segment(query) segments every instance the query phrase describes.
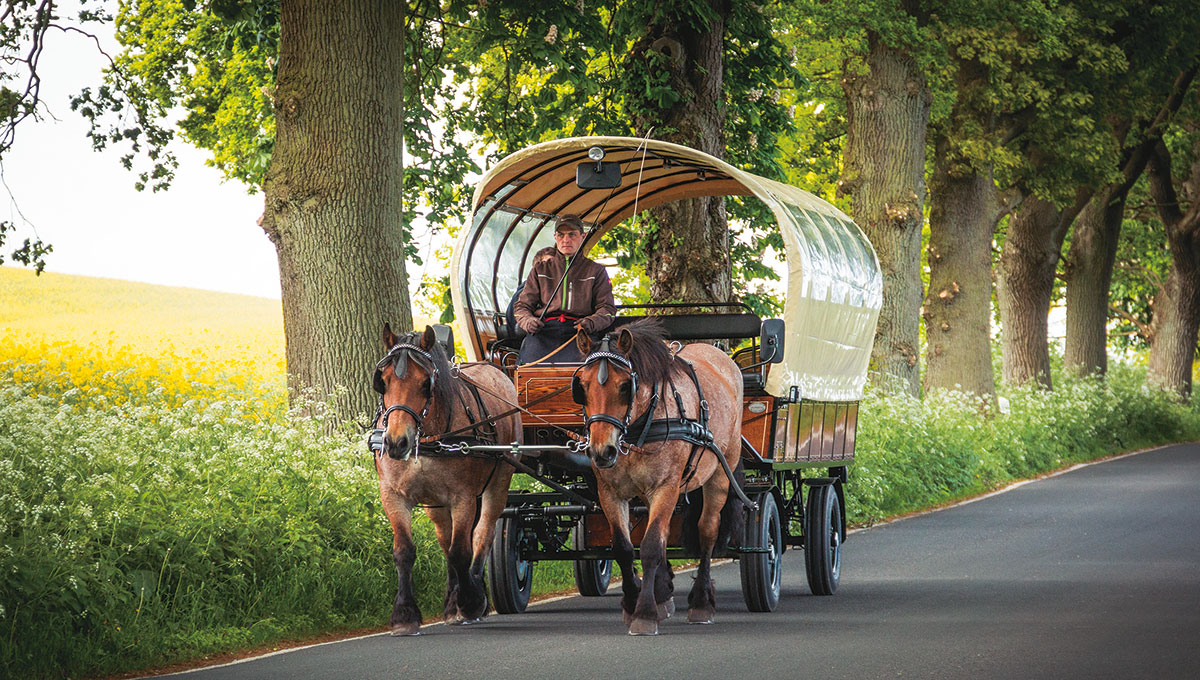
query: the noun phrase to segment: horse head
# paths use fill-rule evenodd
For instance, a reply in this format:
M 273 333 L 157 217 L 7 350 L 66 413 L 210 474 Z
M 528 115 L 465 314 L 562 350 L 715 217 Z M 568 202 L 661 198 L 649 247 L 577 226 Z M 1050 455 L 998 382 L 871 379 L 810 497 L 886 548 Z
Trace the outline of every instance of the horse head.
M 425 419 L 436 400 L 440 380 L 444 381 L 449 377 L 444 375 L 439 378 L 438 366 L 447 362 L 437 344 L 433 329 L 428 325 L 423 333 L 415 332 L 398 337 L 386 322 L 383 329 L 383 344 L 387 353 L 376 367 L 373 379 L 374 389 L 381 394 L 380 415 L 381 422 L 375 424 L 384 430 L 383 449 L 389 457 L 399 460 L 407 459 L 418 451 L 420 439 L 424 431 Z
M 598 469 L 609 468 L 615 464 L 631 420 L 651 406 L 651 394 L 673 369 L 672 355 L 664 342 L 665 330 L 659 318 L 649 317 L 625 325 L 596 342 L 586 333 L 581 331 L 576 334 L 576 346 L 585 358 L 584 363 L 576 372 L 572 385 L 574 400 L 584 406 L 589 442 L 588 454 Z

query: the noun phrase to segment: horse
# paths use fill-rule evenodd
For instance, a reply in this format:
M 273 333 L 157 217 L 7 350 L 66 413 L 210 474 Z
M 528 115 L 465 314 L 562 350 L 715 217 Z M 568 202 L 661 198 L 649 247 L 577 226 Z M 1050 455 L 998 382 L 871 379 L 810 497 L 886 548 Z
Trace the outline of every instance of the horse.
M 657 319 L 645 319 L 627 325 L 595 342 L 586 332 L 577 333 L 576 342 L 584 361 L 572 381 L 573 397 L 584 406 L 588 453 L 597 482 L 598 499 L 613 532 L 613 554 L 623 574 L 622 614 L 630 635 L 657 635 L 658 622 L 674 613 L 673 574 L 665 553 L 671 519 L 681 493 L 702 489 L 702 509 L 685 519 L 698 543 L 700 563 L 688 600 L 688 623 L 712 623 L 716 607 L 710 569 L 713 550 L 745 526 L 742 501 L 729 493 L 731 482 L 740 478 L 742 379 L 738 366 L 721 350 L 708 344 L 689 344 L 673 355 L 665 343 L 663 327 Z M 633 546 L 630 538 L 629 503 L 635 496 L 644 499 L 649 509 L 648 524 L 640 547 L 644 581 L 639 581 L 633 563 Z
M 386 323 L 383 328 L 383 344 L 387 354 L 376 366 L 373 388 L 382 395 L 374 426 L 383 430 L 382 447 L 374 456 L 382 504 L 394 532 L 393 555 L 399 586 L 389 624 L 392 636 L 417 635 L 422 618 L 413 592 L 412 570 L 416 555 L 411 527 L 412 509 L 421 504 L 434 524 L 437 539 L 446 557 L 448 577 L 442 619 L 449 624 L 474 624 L 487 614 L 488 602 L 483 580 L 484 567 L 493 539 L 496 521 L 504 508 L 514 468 L 496 456 L 474 455 L 453 446 L 465 442 L 522 442 L 520 415 L 514 412 L 487 424 L 491 414 L 504 414 L 518 398 L 513 384 L 502 370 L 488 363 L 465 364 L 453 370 L 431 327 L 400 337 Z M 461 437 L 437 438 L 446 434 L 467 433 Z

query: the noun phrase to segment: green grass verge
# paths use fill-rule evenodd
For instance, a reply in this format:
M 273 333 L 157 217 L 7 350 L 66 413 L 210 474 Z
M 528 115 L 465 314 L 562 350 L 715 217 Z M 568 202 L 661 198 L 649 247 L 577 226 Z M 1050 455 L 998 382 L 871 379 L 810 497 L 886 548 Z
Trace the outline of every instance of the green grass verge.
M 146 389 L 138 399 L 115 405 L 64 382 L 61 390 L 17 380 L 29 367 L 0 362 L 0 648 L 0 668 L 8 678 L 74 677 L 115 673 L 325 632 L 384 625 L 395 590 L 390 528 L 380 508 L 374 469 L 360 437 L 329 435 L 319 418 L 300 418 L 265 405 L 259 391 L 191 399 L 181 404 L 163 389 Z M 949 394 L 918 400 L 869 396 L 862 404 L 856 461 L 848 488 L 849 520 L 861 524 L 969 496 L 1017 479 L 1124 450 L 1198 437 L 1200 422 L 1197 412 L 1142 389 L 1139 371 L 1115 365 L 1107 381 L 1058 379 L 1054 394 L 1031 389 L 1006 392 L 1011 412 L 986 417 L 967 399 Z M 422 610 L 431 615 L 440 611 L 445 566 L 424 516 L 414 523 L 420 547 L 415 576 Z M 541 563 L 537 569 L 537 592 L 558 591 L 573 586 L 569 563 Z

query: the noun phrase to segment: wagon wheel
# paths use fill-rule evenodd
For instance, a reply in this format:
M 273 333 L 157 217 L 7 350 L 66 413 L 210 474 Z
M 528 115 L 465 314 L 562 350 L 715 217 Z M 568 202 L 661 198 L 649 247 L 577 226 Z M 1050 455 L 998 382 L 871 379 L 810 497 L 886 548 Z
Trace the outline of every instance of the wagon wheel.
M 573 568 L 575 581 L 580 594 L 584 596 L 605 596 L 610 583 L 612 574 L 612 560 L 579 559 L 574 561 Z M 584 522 L 582 518 L 575 530 L 572 541 L 573 550 L 586 550 L 586 536 Z
M 745 539 L 742 546 L 751 549 L 767 549 L 763 552 L 744 552 L 739 558 L 743 597 L 749 610 L 753 612 L 769 612 L 774 610 L 778 603 L 781 589 L 783 545 L 779 510 L 773 494 L 765 491 L 754 498 L 759 506 L 758 510 L 748 513 Z
M 838 493 L 834 485 L 813 486 L 809 492 L 805 515 L 805 559 L 808 581 L 813 595 L 831 595 L 837 590 L 840 576 L 841 551 L 844 528 Z
M 534 565 L 531 561 L 522 560 L 519 555 L 520 529 L 515 518 L 502 518 L 497 521 L 492 547 L 487 562 L 487 578 L 493 606 L 498 614 L 522 613 L 528 605 L 532 587 Z

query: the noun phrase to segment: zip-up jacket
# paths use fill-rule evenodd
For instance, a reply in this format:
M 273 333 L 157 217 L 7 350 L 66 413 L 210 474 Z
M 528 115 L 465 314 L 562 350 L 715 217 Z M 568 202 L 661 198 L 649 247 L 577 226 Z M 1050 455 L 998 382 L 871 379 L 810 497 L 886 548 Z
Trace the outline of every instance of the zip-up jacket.
M 579 320 L 578 326 L 590 333 L 602 331 L 612 324 L 616 311 L 611 282 L 604 267 L 580 254 L 567 258 L 555 248 L 546 248 L 553 253 L 543 259 L 543 251 L 539 251 L 524 287 L 513 307 L 515 319 L 524 328 L 527 319 L 540 317 L 544 307 L 548 307 L 544 320 L 564 315 Z M 561 286 L 557 284 L 568 266 L 568 274 Z

